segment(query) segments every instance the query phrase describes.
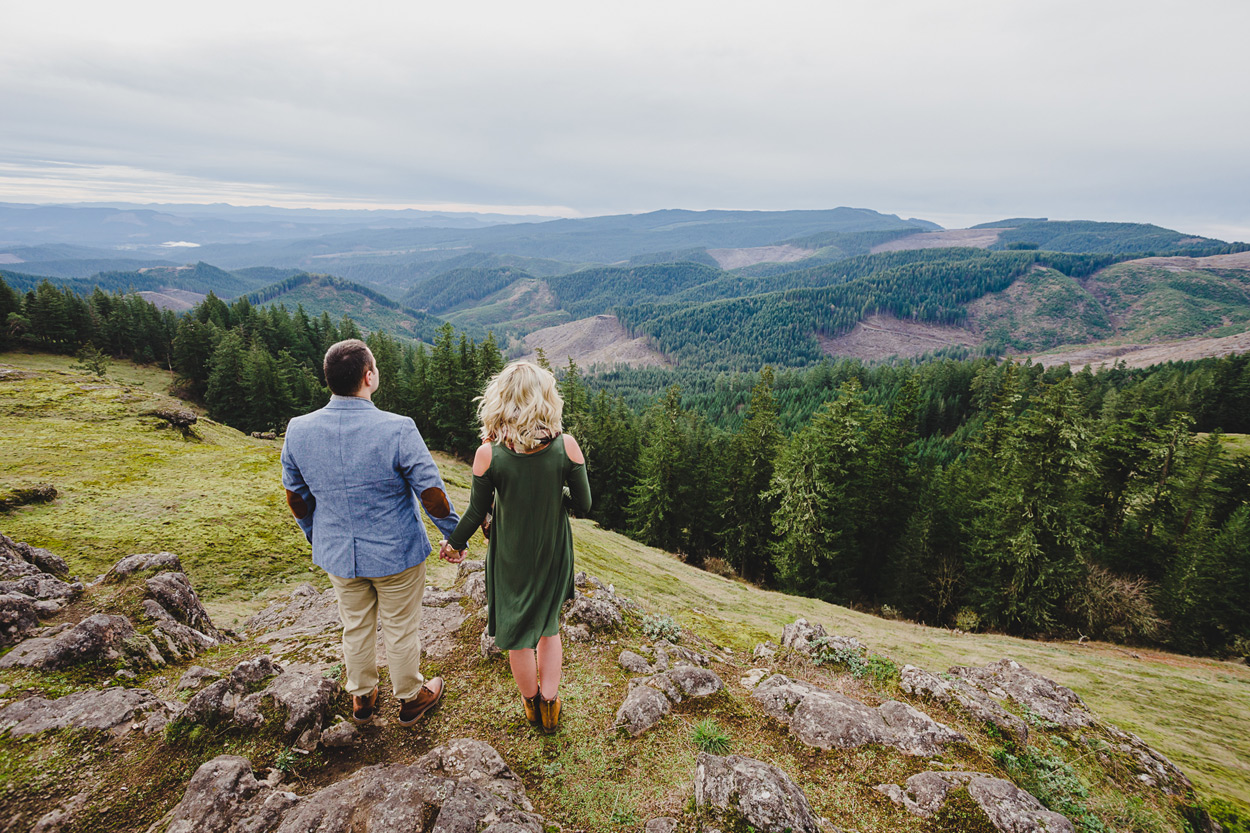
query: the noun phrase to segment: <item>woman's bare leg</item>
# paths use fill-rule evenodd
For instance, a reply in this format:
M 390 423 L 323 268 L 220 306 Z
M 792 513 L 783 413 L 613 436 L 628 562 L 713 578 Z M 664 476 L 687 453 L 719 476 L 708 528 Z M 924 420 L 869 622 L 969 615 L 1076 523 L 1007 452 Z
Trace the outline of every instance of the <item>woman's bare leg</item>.
M 538 666 L 533 649 L 523 649 L 521 650 L 509 650 L 508 655 L 511 671 L 522 696 L 533 698 L 538 692 Z M 541 640 L 539 644 L 541 649 Z
M 552 699 L 556 696 L 561 679 L 562 663 L 562 646 L 560 634 L 549 636 L 541 637 L 537 646 L 537 666 L 542 688 L 543 699 Z

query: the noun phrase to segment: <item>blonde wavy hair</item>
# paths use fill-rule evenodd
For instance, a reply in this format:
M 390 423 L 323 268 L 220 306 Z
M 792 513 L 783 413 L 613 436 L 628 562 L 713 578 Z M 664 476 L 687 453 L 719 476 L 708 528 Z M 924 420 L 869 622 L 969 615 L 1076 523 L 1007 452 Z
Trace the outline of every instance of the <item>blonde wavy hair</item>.
M 480 436 L 484 441 L 500 441 L 517 451 L 526 452 L 535 449 L 541 440 L 555 436 L 563 430 L 562 421 L 563 400 L 558 391 L 555 378 L 552 373 L 528 361 L 513 361 L 490 380 L 482 396 L 478 398 L 478 416 L 482 426 Z

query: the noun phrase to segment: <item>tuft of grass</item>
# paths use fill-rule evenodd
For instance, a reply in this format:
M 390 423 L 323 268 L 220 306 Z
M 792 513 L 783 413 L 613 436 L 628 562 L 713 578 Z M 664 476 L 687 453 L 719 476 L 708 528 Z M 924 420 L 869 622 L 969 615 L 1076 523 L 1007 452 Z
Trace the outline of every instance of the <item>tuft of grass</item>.
M 729 751 L 732 741 L 731 736 L 711 718 L 706 718 L 696 723 L 691 732 L 691 741 L 695 747 L 704 752 L 716 755 L 724 755 Z

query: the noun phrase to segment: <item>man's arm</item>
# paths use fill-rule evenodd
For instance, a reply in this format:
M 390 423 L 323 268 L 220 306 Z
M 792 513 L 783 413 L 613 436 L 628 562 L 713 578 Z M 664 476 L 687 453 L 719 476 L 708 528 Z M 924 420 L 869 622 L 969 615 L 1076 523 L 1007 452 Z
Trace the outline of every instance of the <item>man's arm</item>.
M 400 438 L 398 467 L 428 517 L 446 538 L 453 532 L 460 518 L 451 504 L 439 471 L 414 423 L 409 419 L 402 430 Z
M 289 452 L 287 444 L 284 442 L 281 458 L 283 471 L 282 480 L 286 493 L 288 506 L 307 539 L 311 544 L 316 500 L 304 479 L 298 467 Z

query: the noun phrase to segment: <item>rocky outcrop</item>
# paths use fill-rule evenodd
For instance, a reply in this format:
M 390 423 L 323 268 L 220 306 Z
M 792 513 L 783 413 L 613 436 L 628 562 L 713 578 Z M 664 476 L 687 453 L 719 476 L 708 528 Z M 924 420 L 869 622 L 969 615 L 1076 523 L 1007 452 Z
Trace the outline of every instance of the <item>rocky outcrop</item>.
M 614 727 L 636 737 L 653 727 L 671 710 L 673 704 L 681 703 L 685 697 L 707 697 L 721 690 L 723 686 L 721 679 L 712 670 L 688 665 L 681 665 L 650 677 L 631 680 L 626 697 L 616 715 Z
M 217 671 L 199 666 L 191 666 L 181 676 L 175 686 L 175 691 L 195 690 L 210 682 L 220 679 L 222 675 Z
M 617 712 L 614 723 L 614 728 L 625 731 L 632 737 L 636 737 L 657 725 L 664 716 L 671 712 L 672 703 L 664 693 L 650 686 L 641 685 L 630 688 L 623 703 Z
M 683 665 L 694 666 L 708 666 L 709 658 L 698 652 L 684 646 L 677 646 L 666 640 L 658 640 L 654 646 L 643 646 L 641 650 L 653 659 L 653 662 L 640 654 L 627 650 L 621 652 L 618 661 L 622 668 L 633 673 L 654 674 L 665 672 L 671 667 Z
M 241 728 L 259 729 L 268 723 L 266 712 L 277 715 L 283 720 L 279 731 L 300 749 L 313 750 L 320 740 L 322 729 L 329 725 L 342 693 L 338 683 L 325 677 L 316 669 L 295 667 L 284 669 L 266 655 L 239 664 L 225 677 L 207 686 L 190 700 L 180 718 L 185 723 L 211 725 L 231 724 Z
M 940 677 L 911 665 L 904 665 L 900 672 L 900 687 L 902 691 L 919 696 L 926 696 L 945 705 L 963 710 L 976 719 L 994 726 L 1000 730 L 1013 736 L 1018 744 L 1026 743 L 1028 736 L 1028 726 L 1023 720 L 1005 710 L 982 690 L 952 675 Z
M 952 667 L 950 673 L 1000 699 L 1009 698 L 1035 714 L 1040 719 L 1066 729 L 1094 726 L 1096 720 L 1079 696 L 1071 690 L 1029 670 L 1011 659 L 1004 659 L 982 667 Z
M 117 583 L 133 575 L 149 572 L 153 573 L 164 572 L 184 572 L 179 558 L 172 553 L 166 552 L 151 554 L 136 554 L 125 557 L 116 563 L 103 578 L 104 583 Z
M 15 593 L 0 593 L 0 647 L 16 643 L 35 633 L 39 627 L 39 616 L 33 599 L 26 595 Z
M 41 573 L 63 578 L 68 577 L 69 567 L 65 560 L 46 549 L 31 546 L 23 542 L 18 542 L 0 533 L 0 578 L 4 578 Z M 20 564 L 28 565 L 23 568 Z
M 1066 817 L 1046 809 L 1037 798 L 1009 782 L 983 773 L 932 771 L 917 774 L 908 779 L 904 788 L 893 784 L 881 785 L 875 788 L 913 814 L 927 818 L 937 813 L 954 790 L 964 787 L 995 828 L 1004 833 L 1074 833 L 1075 827 Z
M 768 714 L 789 725 L 792 733 L 806 745 L 823 749 L 848 749 L 870 744 L 890 745 L 908 755 L 931 756 L 940 754 L 948 744 L 967 740 L 961 734 L 935 721 L 909 705 L 898 701 L 888 701 L 874 709 L 844 695 L 776 674 L 758 685 L 752 695 Z
M 76 581 L 65 581 L 59 576 L 66 576 L 68 568 L 64 561 L 49 551 L 18 542 L 0 534 L 0 647 L 16 643 L 36 633 L 40 619 L 54 616 L 83 593 L 83 585 Z
M 783 627 L 782 646 L 807 653 L 810 652 L 813 641 L 828 636 L 824 627 L 818 623 L 813 625 L 803 618 L 799 618 L 794 622 Z
M 247 759 L 224 755 L 207 762 L 196 771 L 180 803 L 169 813 L 165 833 L 224 833 L 243 830 L 259 833 L 317 830 L 326 833 L 386 833 L 403 830 L 429 830 L 441 833 L 487 833 L 543 833 L 544 820 L 534 812 L 521 783 L 494 749 L 481 741 L 457 739 L 433 750 L 410 765 L 378 765 L 364 768 L 344 780 L 303 797 L 276 788 L 273 783 L 257 780 Z
M 24 667 L 45 670 L 59 670 L 90 663 L 111 663 L 120 661 L 145 662 L 158 667 L 166 662 L 150 639 L 137 632 L 129 620 L 124 616 L 96 613 L 69 629 L 54 636 L 33 636 L 22 642 L 0 659 L 0 668 Z
M 187 576 L 181 572 L 163 572 L 147 579 L 145 583 L 150 599 L 160 605 L 173 619 L 194 629 L 209 637 L 216 643 L 222 641 L 222 635 L 213 624 L 193 588 Z
M 1137 770 L 1136 775 L 1137 780 L 1145 785 L 1159 789 L 1169 795 L 1182 796 L 1189 794 L 1192 789 L 1192 784 L 1182 771 L 1163 755 L 1149 746 L 1140 738 L 1134 734 L 1121 730 L 1114 726 L 1107 725 L 1103 727 L 1111 738 L 1113 746 L 1134 764 Z
M 606 591 L 598 591 L 602 596 L 594 597 L 578 594 L 566 604 L 564 613 L 566 625 L 583 624 L 593 631 L 617 627 L 623 625 L 623 614 L 620 606 L 606 596 Z
M 694 781 L 694 796 L 697 810 L 704 822 L 704 829 L 720 825 L 728 831 L 749 828 L 764 833 L 817 833 L 819 828 L 805 795 L 790 777 L 776 767 L 760 761 L 735 755 L 724 757 L 700 753 L 697 760 Z
M 481 571 L 477 571 L 470 574 L 468 578 L 464 581 L 463 587 L 464 595 L 470 599 L 474 604 L 481 606 L 486 605 L 487 601 L 487 595 L 485 579 L 485 573 Z
M 144 724 L 149 726 L 149 732 L 163 727 L 167 716 L 175 711 L 176 707 L 162 702 L 150 692 L 142 689 L 110 688 L 77 692 L 54 700 L 35 696 L 14 703 L 0 711 L 0 732 L 7 729 L 15 738 L 52 730 L 75 729 L 111 732 L 116 735 L 124 734 Z

